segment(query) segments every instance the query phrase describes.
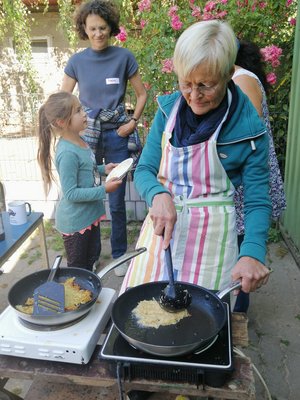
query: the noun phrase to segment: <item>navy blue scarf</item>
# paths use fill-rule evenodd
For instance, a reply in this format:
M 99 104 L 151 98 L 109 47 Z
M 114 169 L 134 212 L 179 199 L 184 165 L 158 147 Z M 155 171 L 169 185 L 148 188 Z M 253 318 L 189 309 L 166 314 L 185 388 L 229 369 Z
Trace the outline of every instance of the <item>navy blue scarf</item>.
M 209 139 L 210 137 L 215 131 L 221 122 L 227 110 L 228 106 L 227 91 L 220 105 L 217 108 L 210 111 L 206 114 L 201 116 L 194 114 L 192 110 L 188 105 L 184 97 L 182 97 L 180 103 L 176 119 L 173 138 L 173 145 L 176 147 L 183 147 L 203 142 Z M 228 121 L 236 108 L 238 100 L 238 93 L 235 84 L 230 80 L 228 87 L 232 95 L 232 100 L 227 118 Z

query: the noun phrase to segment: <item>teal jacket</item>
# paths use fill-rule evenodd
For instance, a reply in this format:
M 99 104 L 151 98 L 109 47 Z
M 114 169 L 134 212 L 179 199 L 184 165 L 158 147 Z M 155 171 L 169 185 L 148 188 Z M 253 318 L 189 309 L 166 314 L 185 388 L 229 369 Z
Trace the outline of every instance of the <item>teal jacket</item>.
M 268 138 L 265 127 L 247 96 L 237 87 L 238 93 L 238 103 L 236 111 L 231 118 L 221 130 L 217 142 L 217 148 L 220 160 L 231 181 L 235 187 L 243 183 L 245 198 L 244 202 L 245 224 L 245 237 L 238 256 L 249 256 L 265 263 L 266 245 L 271 213 L 271 204 L 269 196 Z M 159 108 L 156 114 L 134 176 L 135 187 L 143 199 L 151 206 L 153 198 L 156 194 L 169 191 L 157 179 L 162 154 L 161 147 L 161 141 L 165 126 L 173 106 L 180 95 L 180 91 L 173 94 L 159 97 L 158 102 Z
M 94 186 L 94 169 L 97 168 L 100 175 L 105 175 L 105 166 L 101 165 L 97 166 L 94 155 L 90 148 L 83 148 L 61 138 L 57 145 L 55 159 L 55 164 L 59 177 L 61 188 L 61 197 L 56 210 L 56 215 L 55 219 L 56 227 L 60 232 L 68 234 L 77 232 L 91 225 L 96 219 L 105 214 L 104 199 L 106 198 L 106 194 L 104 186 Z

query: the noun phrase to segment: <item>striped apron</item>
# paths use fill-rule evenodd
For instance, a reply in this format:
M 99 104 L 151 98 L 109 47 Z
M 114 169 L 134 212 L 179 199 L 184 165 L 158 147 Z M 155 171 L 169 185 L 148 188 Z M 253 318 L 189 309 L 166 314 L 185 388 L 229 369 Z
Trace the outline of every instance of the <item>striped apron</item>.
M 158 179 L 171 193 L 177 212 L 177 221 L 174 228 L 171 244 L 175 280 L 196 284 L 210 289 L 219 290 L 227 286 L 231 281 L 231 271 L 237 260 L 238 255 L 237 238 L 235 224 L 235 209 L 233 200 L 234 188 L 221 163 L 217 151 L 217 138 L 228 111 L 220 125 L 211 137 L 205 142 L 185 147 L 178 148 L 171 145 L 170 140 L 174 126 L 180 99 L 173 108 L 162 137 L 162 158 L 158 175 Z M 143 283 L 168 279 L 162 237 L 154 234 L 152 221 L 148 213 L 143 225 L 136 247 L 145 246 L 148 250 L 132 260 L 122 285 L 121 292 L 127 287 L 132 287 Z

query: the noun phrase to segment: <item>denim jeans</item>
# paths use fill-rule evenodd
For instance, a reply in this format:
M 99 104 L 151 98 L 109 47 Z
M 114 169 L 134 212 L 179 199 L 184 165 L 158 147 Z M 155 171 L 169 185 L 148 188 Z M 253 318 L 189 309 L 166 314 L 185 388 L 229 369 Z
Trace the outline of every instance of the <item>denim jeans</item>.
M 123 255 L 127 250 L 127 229 L 126 212 L 125 199 L 126 179 L 125 177 L 122 184 L 115 192 L 108 194 L 111 219 L 111 242 L 112 256 L 114 259 Z M 105 164 L 112 163 L 119 163 L 129 157 L 128 144 L 128 138 L 119 137 L 115 129 L 104 131 L 102 135 L 102 149 L 104 161 Z

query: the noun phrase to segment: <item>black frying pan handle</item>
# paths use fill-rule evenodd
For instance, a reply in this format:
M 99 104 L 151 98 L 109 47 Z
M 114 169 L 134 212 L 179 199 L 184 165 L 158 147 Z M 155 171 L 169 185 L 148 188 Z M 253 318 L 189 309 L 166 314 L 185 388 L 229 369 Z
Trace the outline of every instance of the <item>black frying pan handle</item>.
M 167 267 L 168 276 L 170 285 L 173 286 L 174 286 L 174 275 L 172 258 L 170 245 L 168 245 L 168 246 L 165 250 L 165 256 Z

